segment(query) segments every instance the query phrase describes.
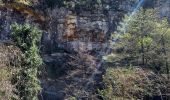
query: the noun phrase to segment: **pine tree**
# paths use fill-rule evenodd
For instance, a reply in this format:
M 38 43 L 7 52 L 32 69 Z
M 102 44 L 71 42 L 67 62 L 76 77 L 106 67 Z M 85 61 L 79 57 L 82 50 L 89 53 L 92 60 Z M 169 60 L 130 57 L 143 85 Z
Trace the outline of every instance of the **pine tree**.
M 118 52 L 117 53 L 114 59 L 119 58 L 119 61 L 123 61 L 129 65 L 131 64 L 139 66 L 150 67 L 154 68 L 155 70 L 165 72 L 164 68 L 165 69 L 166 69 L 168 75 L 169 71 L 169 63 L 168 65 L 169 58 L 168 53 L 170 49 L 169 49 L 168 45 L 170 37 L 169 36 L 170 32 L 170 28 L 167 19 L 160 19 L 158 15 L 156 10 L 150 9 L 142 9 L 133 16 L 125 16 L 125 19 L 120 24 L 116 31 L 112 35 L 112 40 L 115 42 L 112 42 L 114 51 Z
M 42 60 L 40 56 L 39 51 L 38 45 L 41 37 L 41 31 L 37 28 L 28 24 L 20 25 L 16 24 L 11 25 L 12 33 L 12 38 L 16 46 L 19 47 L 23 54 L 23 58 L 21 64 L 21 69 L 19 73 L 15 73 L 17 74 L 15 78 L 16 80 L 17 85 L 16 86 L 18 94 L 19 95 L 21 100 L 38 100 L 38 95 L 41 89 L 40 83 L 37 76 L 38 74 L 38 69 L 42 64 Z

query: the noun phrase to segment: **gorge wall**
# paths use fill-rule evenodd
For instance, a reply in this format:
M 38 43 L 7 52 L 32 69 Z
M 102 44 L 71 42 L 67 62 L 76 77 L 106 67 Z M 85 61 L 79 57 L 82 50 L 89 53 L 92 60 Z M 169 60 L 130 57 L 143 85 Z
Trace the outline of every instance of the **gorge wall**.
M 100 66 L 102 56 L 106 54 L 109 46 L 108 42 L 110 34 L 115 27 L 113 24 L 114 20 L 118 21 L 119 19 L 114 18 L 113 14 L 117 14 L 113 12 L 109 12 L 108 16 L 104 15 L 103 13 L 93 14 L 85 10 L 82 14 L 76 15 L 69 11 L 60 8 L 58 12 L 56 9 L 51 13 L 55 14 L 52 19 L 54 19 L 50 25 L 54 33 L 52 34 L 44 33 L 42 44 L 44 44 L 42 49 L 43 53 L 44 62 L 47 64 L 48 68 L 48 78 L 42 79 L 42 84 L 44 88 L 43 93 L 44 97 L 43 98 L 52 100 L 59 99 L 69 98 L 74 97 L 80 99 L 88 99 L 97 98 L 96 94 L 97 88 L 102 86 L 102 76 L 105 70 Z M 63 12 L 67 12 L 64 15 Z M 54 73 L 51 76 L 50 73 Z M 52 80 L 47 80 L 49 78 Z M 122 16 L 124 15 L 119 15 Z
M 97 10 L 82 10 L 77 13 L 76 14 L 74 10 L 70 10 L 64 7 L 55 7 L 52 9 L 48 9 L 45 11 L 46 21 L 38 23 L 33 22 L 36 20 L 29 20 L 34 18 L 34 16 L 26 16 L 20 12 L 7 8 L 3 8 L 0 12 L 0 21 L 1 25 L 0 30 L 0 38 L 1 42 L 6 42 L 10 41 L 10 24 L 14 22 L 21 23 L 21 24 L 25 22 L 32 23 L 38 26 L 43 30 L 43 34 L 41 44 L 41 53 L 45 66 L 43 70 L 43 74 L 40 78 L 42 87 L 42 92 L 39 97 L 40 99 L 45 100 L 59 100 L 75 98 L 82 100 L 83 99 L 95 99 L 98 97 L 97 92 L 97 88 L 103 88 L 102 76 L 105 72 L 105 68 L 102 67 L 102 56 L 110 52 L 109 43 L 109 39 L 111 34 L 122 19 L 126 13 L 131 12 L 136 4 L 135 2 L 130 2 L 126 1 L 122 1 L 117 7 L 120 9 L 113 9 Z M 168 0 L 162 0 L 154 3 L 156 4 L 152 6 L 158 8 L 161 12 L 160 16 L 166 16 L 170 18 L 170 7 L 167 2 Z M 143 5 L 147 8 L 150 3 L 149 1 Z M 160 6 L 165 5 L 167 6 Z

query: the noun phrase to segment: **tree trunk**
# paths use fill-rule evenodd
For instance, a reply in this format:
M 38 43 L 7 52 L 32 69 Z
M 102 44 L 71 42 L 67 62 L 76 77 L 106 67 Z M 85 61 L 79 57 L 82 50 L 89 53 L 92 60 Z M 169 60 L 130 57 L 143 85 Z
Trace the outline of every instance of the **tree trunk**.
M 164 54 L 165 58 L 165 62 L 166 72 L 168 79 L 170 78 L 169 67 L 167 54 L 165 42 L 165 40 L 163 34 L 161 38 L 162 42 L 162 50 Z
M 145 66 L 145 55 L 144 46 L 143 39 L 143 35 L 142 38 L 141 46 L 142 58 L 142 66 Z

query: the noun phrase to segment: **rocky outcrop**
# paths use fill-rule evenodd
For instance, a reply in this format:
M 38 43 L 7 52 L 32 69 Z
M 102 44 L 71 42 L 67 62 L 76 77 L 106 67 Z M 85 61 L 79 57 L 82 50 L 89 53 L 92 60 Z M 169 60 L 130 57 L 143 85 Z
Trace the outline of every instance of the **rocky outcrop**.
M 87 12 L 81 13 L 83 14 L 76 15 L 69 11 L 63 8 L 55 8 L 51 13 L 53 20 L 51 20 L 51 30 L 56 33 L 51 34 L 45 33 L 42 38 L 43 49 L 42 47 L 44 61 L 47 66 L 47 75 L 45 78 L 41 79 L 43 88 L 42 95 L 43 93 L 42 99 L 51 100 L 55 100 L 59 98 L 61 99 L 68 99 L 74 97 L 78 99 L 83 99 L 81 98 L 87 99 L 98 98 L 95 94 L 98 86 L 101 86 L 102 82 L 102 76 L 104 72 L 101 67 L 101 59 L 104 54 L 105 56 L 109 44 L 107 39 L 109 30 L 111 26 L 109 26 L 109 19 L 106 15 L 102 14 L 91 14 Z

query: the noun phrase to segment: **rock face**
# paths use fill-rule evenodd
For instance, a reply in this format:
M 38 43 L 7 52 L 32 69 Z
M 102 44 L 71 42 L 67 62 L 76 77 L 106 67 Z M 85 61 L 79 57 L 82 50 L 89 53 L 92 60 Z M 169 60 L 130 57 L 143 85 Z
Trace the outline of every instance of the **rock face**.
M 42 45 L 41 47 L 43 60 L 46 65 L 44 69 L 44 73 L 40 79 L 43 90 L 39 97 L 42 100 L 61 100 L 74 98 L 82 100 L 82 99 L 96 100 L 97 98 L 96 92 L 98 88 L 102 87 L 102 75 L 106 72 L 102 66 L 102 56 L 107 54 L 110 50 L 108 49 L 109 45 L 108 41 L 111 33 L 116 29 L 116 25 L 121 21 L 126 11 L 131 11 L 133 7 L 132 7 L 131 3 L 124 2 L 119 6 L 124 10 L 118 11 L 111 9 L 104 11 L 97 11 L 99 12 L 91 11 L 81 11 L 78 15 L 71 11 L 65 8 L 55 8 L 47 12 L 48 20 L 43 27 L 44 33 L 42 39 Z M 0 31 L 0 40 L 9 40 L 10 26 L 12 22 L 24 23 L 26 21 L 24 17 L 20 14 L 15 14 L 15 11 L 3 10 L 0 16 L 0 22 L 3 27 Z M 169 12 L 168 8 L 168 4 L 167 2 L 166 12 L 161 10 L 166 9 L 158 5 L 162 13 L 161 16 L 170 16 L 167 12 Z M 163 4 L 164 2 L 160 2 Z
M 42 47 L 44 61 L 47 66 L 47 75 L 42 81 L 42 85 L 44 88 L 42 92 L 45 94 L 41 99 L 55 100 L 63 96 L 64 99 L 68 99 L 74 97 L 80 99 L 84 98 L 87 99 L 96 99 L 97 97 L 95 94 L 98 88 L 102 87 L 102 76 L 104 72 L 104 68 L 102 66 L 102 56 L 109 53 L 109 44 L 108 42 L 110 35 L 114 30 L 116 26 L 123 16 L 125 12 L 110 10 L 106 11 L 105 13 L 101 11 L 96 13 L 89 11 L 84 11 L 78 14 L 76 14 L 64 8 L 55 8 L 48 13 L 51 17 L 49 27 L 53 34 L 44 33 L 42 39 L 43 49 Z M 47 95 L 53 95 L 56 94 L 54 98 L 47 98 Z M 121 7 L 124 9 L 130 9 L 127 5 L 125 8 Z M 53 87 L 52 91 L 49 87 Z
M 114 29 L 113 23 L 115 19 L 113 14 L 117 14 L 110 10 L 109 16 L 104 15 L 103 13 L 95 14 L 84 11 L 85 12 L 78 15 L 76 15 L 69 11 L 63 8 L 57 8 L 50 12 L 52 16 L 51 24 L 54 34 L 44 33 L 42 39 L 43 49 L 42 47 L 44 61 L 47 66 L 47 75 L 45 78 L 41 79 L 43 88 L 42 95 L 43 93 L 42 99 L 49 100 L 59 100 L 72 98 L 83 99 L 93 99 L 97 98 L 96 92 L 98 87 L 102 86 L 102 76 L 104 72 L 101 66 L 101 57 L 110 51 L 108 50 L 109 44 L 107 39 L 110 35 L 109 34 L 113 31 L 110 31 L 113 26 Z

